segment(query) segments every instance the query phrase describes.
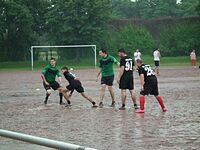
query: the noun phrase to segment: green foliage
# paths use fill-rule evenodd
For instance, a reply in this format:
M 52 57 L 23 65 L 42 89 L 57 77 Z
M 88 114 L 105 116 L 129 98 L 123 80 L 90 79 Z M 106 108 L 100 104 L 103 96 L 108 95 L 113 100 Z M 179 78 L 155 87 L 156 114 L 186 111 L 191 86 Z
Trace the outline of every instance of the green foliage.
M 190 53 L 191 49 L 199 49 L 200 47 L 199 38 L 200 40 L 200 27 L 198 23 L 196 24 L 180 24 L 175 27 L 174 26 L 164 30 L 161 34 L 160 39 L 161 49 L 163 49 L 163 54 L 170 56 L 184 55 L 188 55 Z
M 154 48 L 154 42 L 153 38 L 147 30 L 141 27 L 135 26 L 124 26 L 126 27 L 121 28 L 118 33 L 118 37 L 116 45 L 119 47 L 123 47 L 130 51 L 131 52 L 132 50 L 132 52 L 139 48 L 142 52 L 143 53 L 148 54 L 146 53 L 151 53 Z

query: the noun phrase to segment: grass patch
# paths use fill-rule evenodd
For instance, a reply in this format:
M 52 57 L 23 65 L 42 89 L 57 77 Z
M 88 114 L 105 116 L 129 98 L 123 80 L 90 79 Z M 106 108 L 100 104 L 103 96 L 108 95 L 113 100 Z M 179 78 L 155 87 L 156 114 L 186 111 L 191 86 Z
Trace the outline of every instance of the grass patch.
M 88 58 L 90 59 L 83 59 L 79 61 L 75 60 L 62 60 L 64 61 L 58 60 L 57 63 L 59 68 L 66 65 L 66 66 L 78 69 L 94 68 L 94 59 L 92 58 Z M 161 57 L 161 66 L 189 66 L 190 64 L 190 60 L 188 56 L 180 56 L 178 57 Z M 31 70 L 31 65 L 30 61 L 18 61 L 16 62 L 1 62 L 0 65 L 0 70 Z M 34 70 L 40 70 L 49 63 L 46 61 L 35 61 L 34 64 Z M 142 58 L 145 64 L 155 65 L 154 64 L 153 57 L 151 56 L 142 56 Z M 200 61 L 198 61 L 198 64 L 200 64 Z M 119 60 L 119 59 L 117 56 L 116 58 Z M 98 66 L 98 61 L 97 64 Z

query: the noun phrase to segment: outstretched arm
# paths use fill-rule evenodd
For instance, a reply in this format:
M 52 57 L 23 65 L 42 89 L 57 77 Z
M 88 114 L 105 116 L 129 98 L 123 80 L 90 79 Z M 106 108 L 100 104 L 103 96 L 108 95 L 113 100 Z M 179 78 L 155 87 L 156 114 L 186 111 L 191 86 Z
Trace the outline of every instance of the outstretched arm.
M 41 76 L 43 81 L 46 85 L 50 85 L 49 84 L 46 80 L 45 76 L 43 74 Z

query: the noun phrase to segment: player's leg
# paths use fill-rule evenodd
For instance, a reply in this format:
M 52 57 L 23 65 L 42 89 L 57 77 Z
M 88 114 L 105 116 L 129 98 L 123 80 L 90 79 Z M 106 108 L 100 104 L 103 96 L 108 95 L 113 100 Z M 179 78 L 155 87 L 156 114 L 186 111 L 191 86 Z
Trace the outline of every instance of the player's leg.
M 60 101 L 59 104 L 61 105 L 65 104 L 63 102 L 63 95 L 64 94 L 60 93 L 59 94 Z
M 92 103 L 93 107 L 97 107 L 96 103 L 92 100 L 92 98 L 88 96 L 83 92 L 81 92 L 81 95 L 86 99 Z
M 103 107 L 103 101 L 105 94 L 106 85 L 105 84 L 101 84 L 100 91 L 100 98 L 99 107 Z
M 121 96 L 122 106 L 118 109 L 122 110 L 125 110 L 125 106 L 126 98 L 126 89 L 121 89 Z
M 51 89 L 50 85 L 46 85 L 43 81 L 43 85 L 46 91 L 46 96 L 45 97 L 44 104 L 47 104 L 48 99 L 51 94 Z
M 112 102 L 110 106 L 113 107 L 115 104 L 115 97 L 114 92 L 112 86 L 108 86 L 108 89 L 111 96 Z
M 163 102 L 163 100 L 161 96 L 157 95 L 155 95 L 156 98 L 161 107 L 164 113 L 165 112 L 167 111 L 167 110 Z
M 106 84 L 108 87 L 109 92 L 111 96 L 112 102 L 110 106 L 113 107 L 115 106 L 115 97 L 114 93 L 113 88 L 112 89 L 114 79 L 114 75 L 112 76 L 110 76 L 106 78 Z
M 148 95 L 151 91 L 151 86 L 149 82 L 149 84 L 147 83 L 144 84 L 144 88 L 140 93 L 140 98 L 139 96 L 140 104 L 140 109 L 136 109 L 135 112 L 138 113 L 144 113 L 145 112 L 144 108 L 145 110 L 144 104 L 145 106 L 145 95 Z
M 135 90 L 129 90 L 131 96 L 134 106 L 135 109 L 138 109 L 138 107 L 136 99 L 136 94 Z
M 165 107 L 161 96 L 159 96 L 158 87 L 157 79 L 154 83 L 153 81 L 151 85 L 152 87 L 152 92 L 149 94 L 153 94 L 157 100 L 161 107 L 164 113 L 166 110 L 166 108 Z

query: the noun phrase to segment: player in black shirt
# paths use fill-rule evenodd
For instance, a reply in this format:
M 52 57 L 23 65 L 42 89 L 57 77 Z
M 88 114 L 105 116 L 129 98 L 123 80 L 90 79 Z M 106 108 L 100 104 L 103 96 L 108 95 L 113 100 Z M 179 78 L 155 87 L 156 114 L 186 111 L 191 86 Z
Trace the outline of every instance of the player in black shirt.
M 70 70 L 66 67 L 62 67 L 61 70 L 66 79 L 69 83 L 69 85 L 65 88 L 67 89 L 66 92 L 69 92 L 70 91 L 69 97 L 71 97 L 71 96 L 74 91 L 75 90 L 82 95 L 82 96 L 93 104 L 93 107 L 97 107 L 96 103 L 89 97 L 84 93 L 84 88 L 83 88 L 81 83 L 79 79 L 80 78 L 75 77 L 75 75 L 68 71 Z
M 145 99 L 145 95 L 154 95 L 159 103 L 164 113 L 166 110 L 161 96 L 159 96 L 158 87 L 157 77 L 156 77 L 155 73 L 151 68 L 149 65 L 143 64 L 142 60 L 136 60 L 136 64 L 138 67 L 138 72 L 140 77 L 141 83 L 140 101 L 140 109 L 139 109 L 134 112 L 140 113 L 144 113 L 144 107 Z
M 126 93 L 126 89 L 128 89 L 130 93 L 132 100 L 134 104 L 134 108 L 137 109 L 138 109 L 138 107 L 136 101 L 136 94 L 134 90 L 133 72 L 133 68 L 134 64 L 133 59 L 131 57 L 127 56 L 125 51 L 123 48 L 118 50 L 118 56 L 121 58 L 120 63 L 120 71 L 119 76 L 117 81 L 119 84 L 119 88 L 121 89 L 121 93 L 122 107 L 118 108 L 121 110 L 123 110 L 125 109 Z

